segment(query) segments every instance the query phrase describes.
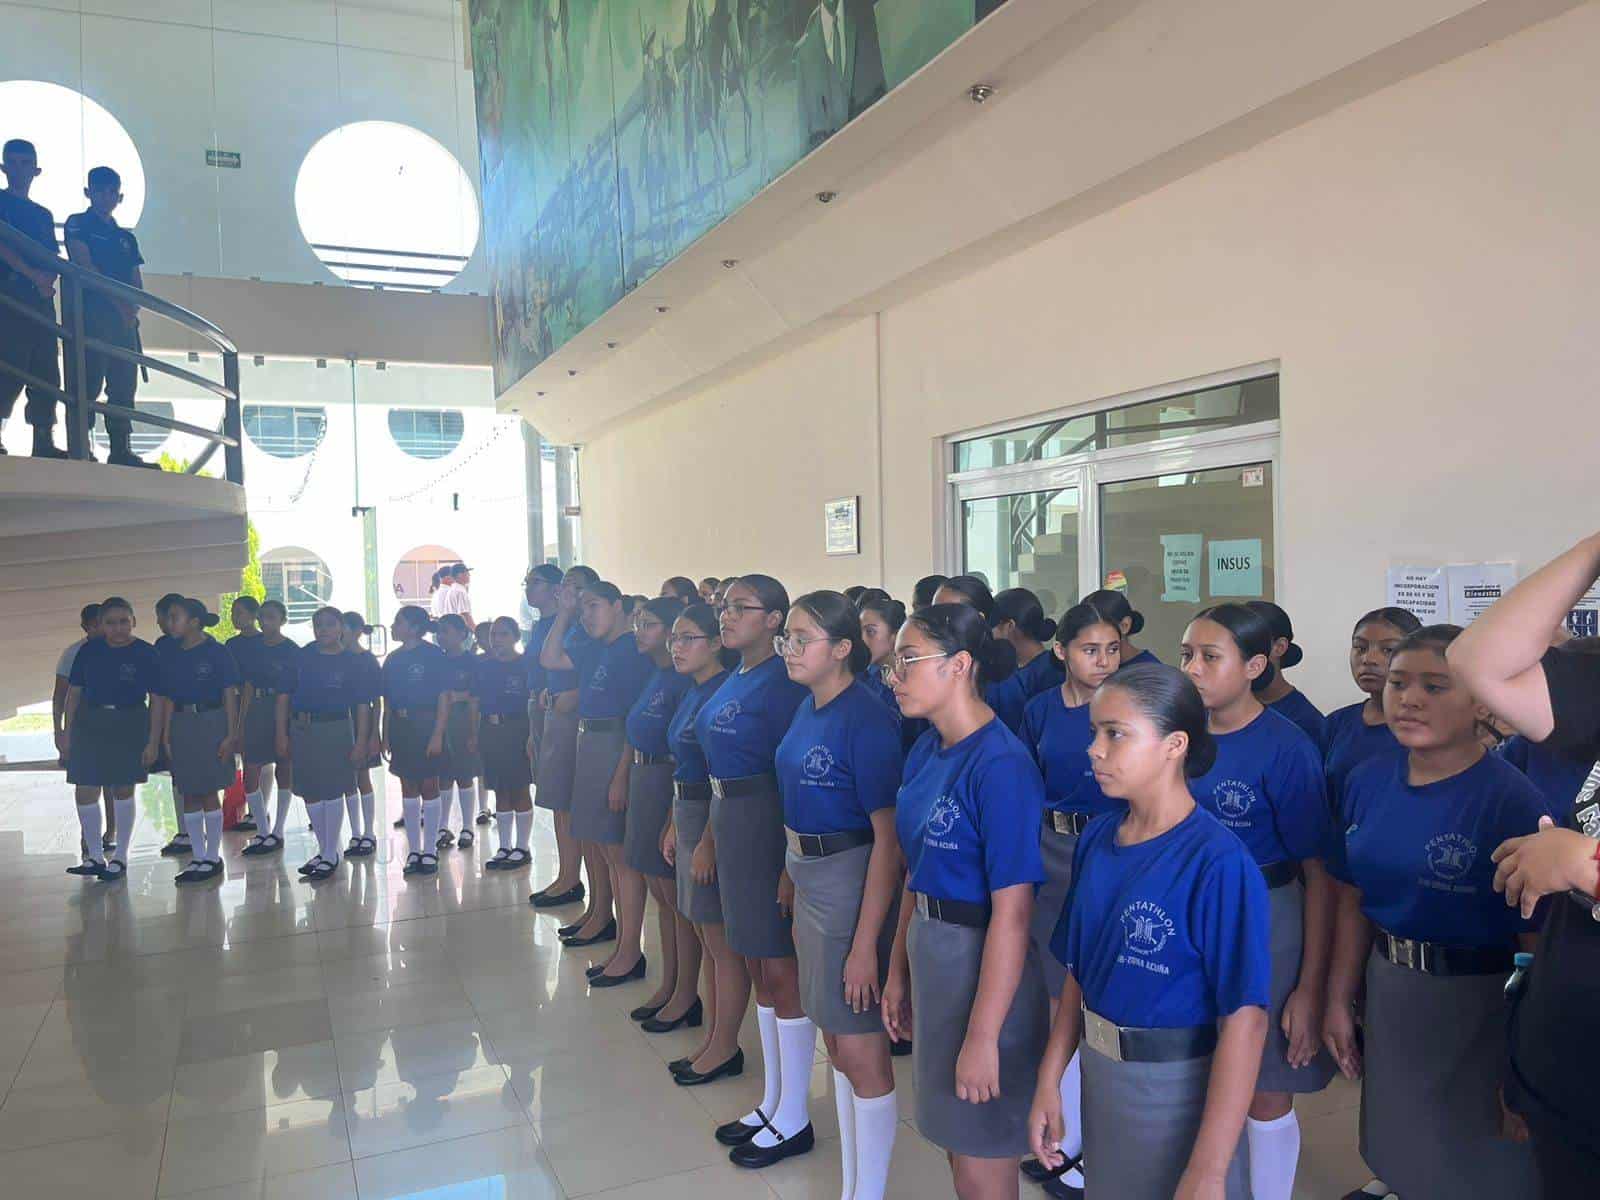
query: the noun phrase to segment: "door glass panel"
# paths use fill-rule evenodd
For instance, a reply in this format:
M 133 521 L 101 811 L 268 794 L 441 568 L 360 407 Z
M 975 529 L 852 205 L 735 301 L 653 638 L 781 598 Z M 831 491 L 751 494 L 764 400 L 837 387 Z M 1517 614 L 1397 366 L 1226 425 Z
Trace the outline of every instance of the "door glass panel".
M 1145 616 L 1145 630 L 1134 640 L 1167 663 L 1176 664 L 1183 629 L 1198 609 L 1213 603 L 1274 598 L 1273 474 L 1270 463 L 1258 463 L 1218 469 L 1160 476 L 1100 486 L 1103 582 L 1108 587 L 1124 588 L 1134 609 Z
M 995 593 L 1009 587 L 1026 587 L 1037 594 L 1048 616 L 1057 617 L 1078 598 L 1078 529 L 1079 495 L 1077 487 L 963 501 L 962 507 L 962 571 L 983 576 Z

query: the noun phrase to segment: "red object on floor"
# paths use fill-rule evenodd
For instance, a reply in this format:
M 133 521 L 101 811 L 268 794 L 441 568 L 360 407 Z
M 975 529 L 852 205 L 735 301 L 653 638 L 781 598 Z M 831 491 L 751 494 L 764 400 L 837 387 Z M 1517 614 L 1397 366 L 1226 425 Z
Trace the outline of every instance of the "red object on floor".
M 241 773 L 236 773 L 235 782 L 225 791 L 222 804 L 223 818 L 223 828 L 232 830 L 246 814 L 245 793 Z

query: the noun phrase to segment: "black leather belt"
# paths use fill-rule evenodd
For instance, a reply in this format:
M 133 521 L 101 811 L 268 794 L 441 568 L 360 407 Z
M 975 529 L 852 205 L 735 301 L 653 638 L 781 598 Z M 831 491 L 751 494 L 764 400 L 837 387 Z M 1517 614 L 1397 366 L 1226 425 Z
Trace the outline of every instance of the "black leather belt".
M 1043 824 L 1045 829 L 1059 834 L 1081 835 L 1091 818 L 1091 814 L 1079 812 L 1052 810 L 1046 809 L 1043 815 Z
M 203 713 L 221 710 L 225 706 L 220 702 L 203 702 L 205 703 L 181 704 L 174 705 L 174 713 Z
M 490 725 L 527 724 L 529 719 L 525 711 L 521 713 L 507 714 L 482 714 L 482 719 Z
M 580 718 L 578 726 L 580 732 L 612 732 L 622 730 L 624 726 L 624 718 Z
M 255 696 L 275 696 L 281 693 L 277 689 L 252 685 Z
M 295 711 L 292 715 L 295 721 L 302 724 L 321 723 L 350 720 L 349 713 L 343 710 L 336 711 Z
M 1433 976 L 1460 976 L 1510 974 L 1514 964 L 1514 951 L 1509 947 L 1455 947 L 1398 937 L 1380 929 L 1375 932 L 1375 950 L 1392 964 Z
M 426 717 L 430 718 L 436 716 L 436 710 L 430 709 L 402 709 L 390 708 L 391 716 L 407 719 Z
M 143 710 L 147 707 L 144 701 L 125 704 L 89 704 L 85 707 L 95 710 L 104 711 Z
M 1287 885 L 1299 878 L 1300 870 L 1298 861 L 1284 860 L 1260 868 L 1264 880 L 1270 891 Z
M 672 756 L 663 754 L 650 754 L 635 748 L 633 752 L 633 765 L 646 766 L 663 765 L 673 762 Z
M 690 802 L 707 802 L 711 797 L 711 788 L 709 782 L 683 781 L 675 780 L 673 784 L 674 799 Z
M 712 777 L 709 782 L 714 797 L 720 799 L 735 799 L 749 796 L 766 794 L 777 790 L 777 781 L 775 776 L 770 773 L 726 779 Z
M 1210 1054 L 1215 1048 L 1218 1038 L 1216 1025 L 1167 1028 L 1137 1028 L 1121 1027 L 1083 1007 L 1083 1043 L 1106 1057 L 1118 1062 L 1163 1062 L 1192 1060 Z
M 918 912 L 931 919 L 974 928 L 985 928 L 990 921 L 991 905 L 938 899 L 919 892 L 915 894 Z
M 804 834 L 785 827 L 786 840 L 789 851 L 799 857 L 810 858 L 826 857 L 862 846 L 872 844 L 875 840 L 874 832 L 871 828 L 820 834 Z

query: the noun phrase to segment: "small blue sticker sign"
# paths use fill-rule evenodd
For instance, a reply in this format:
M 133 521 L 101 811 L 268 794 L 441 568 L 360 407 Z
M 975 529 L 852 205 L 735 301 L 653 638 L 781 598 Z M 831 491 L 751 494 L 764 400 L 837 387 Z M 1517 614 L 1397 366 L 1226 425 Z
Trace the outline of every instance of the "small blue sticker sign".
M 1239 597 L 1260 598 L 1262 594 L 1262 539 L 1212 540 L 1208 546 L 1209 592 L 1212 597 Z

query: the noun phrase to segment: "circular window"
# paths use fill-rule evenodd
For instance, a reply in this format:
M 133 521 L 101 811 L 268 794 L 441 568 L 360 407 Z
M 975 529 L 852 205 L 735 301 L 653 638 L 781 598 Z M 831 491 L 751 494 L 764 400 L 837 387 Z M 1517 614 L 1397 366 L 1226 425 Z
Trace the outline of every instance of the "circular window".
M 326 431 L 326 413 L 322 407 L 244 404 L 241 410 L 243 428 L 250 442 L 272 457 L 291 459 L 310 453 L 319 445 Z
M 331 595 L 331 575 L 325 563 L 314 553 L 303 548 L 290 546 L 275 549 L 261 556 L 260 562 L 265 598 L 281 602 L 285 607 L 290 625 L 308 623 L 317 609 L 327 604 Z
M 167 441 L 170 431 L 164 428 L 140 422 L 132 422 L 130 444 L 134 454 L 142 458 L 157 455 Z M 137 406 L 139 411 L 170 420 L 175 418 L 174 406 L 165 400 L 140 400 Z M 103 453 L 110 452 L 102 422 L 97 424 L 91 435 L 94 447 Z
M 338 277 L 356 286 L 429 292 L 444 287 L 458 274 L 471 255 L 479 236 L 479 212 L 472 185 L 462 167 L 444 146 L 414 128 L 390 122 L 368 121 L 344 125 L 321 138 L 306 154 L 295 183 L 295 206 L 301 232 L 321 261 Z
M 452 410 L 429 410 L 393 409 L 388 414 L 388 424 L 391 435 L 397 446 L 409 456 L 425 459 L 437 459 L 447 456 L 460 444 L 463 435 L 464 423 L 462 412 Z
M 392 585 L 397 604 L 415 604 L 429 608 L 432 595 L 431 584 L 434 574 L 440 567 L 462 562 L 461 556 L 449 548 L 439 545 L 423 545 L 408 551 L 397 564 L 393 574 Z
M 88 206 L 83 195 L 88 169 L 101 165 L 110 166 L 121 176 L 123 199 L 114 216 L 120 225 L 131 228 L 137 224 L 146 200 L 145 172 L 133 140 L 114 116 L 97 102 L 68 87 L 40 81 L 12 80 L 0 83 L 0 111 L 6 114 L 4 139 L 20 138 L 35 144 L 41 175 L 33 181 L 29 198 L 49 209 L 58 224 Z

